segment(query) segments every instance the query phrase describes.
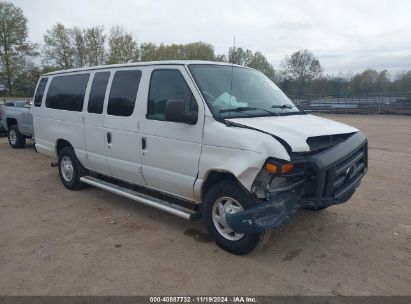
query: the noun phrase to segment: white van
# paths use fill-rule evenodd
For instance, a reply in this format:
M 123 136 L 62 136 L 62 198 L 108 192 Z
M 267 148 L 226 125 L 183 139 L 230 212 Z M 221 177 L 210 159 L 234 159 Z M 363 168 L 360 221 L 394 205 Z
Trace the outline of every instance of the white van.
M 367 170 L 367 140 L 363 133 L 353 127 L 305 113 L 297 108 L 274 83 L 261 73 L 253 69 L 224 63 L 193 61 L 162 61 L 86 68 L 53 72 L 41 76 L 34 97 L 34 123 L 37 151 L 59 160 L 53 164 L 58 167 L 61 180 L 65 187 L 73 190 L 82 188 L 86 184 L 98 187 L 190 220 L 202 218 L 217 244 L 229 252 L 242 255 L 250 252 L 267 239 L 269 230 L 288 221 L 289 217 L 301 208 L 320 210 L 332 205 L 343 203 L 351 197 Z

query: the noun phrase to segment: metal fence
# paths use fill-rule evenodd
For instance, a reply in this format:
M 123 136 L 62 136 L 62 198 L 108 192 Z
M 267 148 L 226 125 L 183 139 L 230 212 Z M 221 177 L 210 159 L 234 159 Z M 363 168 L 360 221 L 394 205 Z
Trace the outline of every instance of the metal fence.
M 302 109 L 311 112 L 320 112 L 342 114 L 388 114 L 411 115 L 411 93 L 398 94 L 382 93 L 361 95 L 359 96 L 335 97 L 329 96 L 325 97 L 313 96 L 306 96 L 292 97 L 293 102 Z

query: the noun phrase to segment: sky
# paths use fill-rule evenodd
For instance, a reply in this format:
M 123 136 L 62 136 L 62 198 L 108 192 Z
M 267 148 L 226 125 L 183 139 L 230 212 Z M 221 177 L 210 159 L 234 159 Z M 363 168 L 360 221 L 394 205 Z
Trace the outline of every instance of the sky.
M 256 51 L 261 51 L 276 68 L 280 68 L 280 63 L 285 56 L 301 49 L 309 49 L 318 57 L 326 73 L 331 74 L 354 74 L 367 68 L 386 69 L 394 76 L 399 72 L 411 69 L 411 0 L 376 0 L 372 1 L 360 0 L 290 0 L 286 1 L 268 0 L 201 0 L 30 0 L 8 0 L 22 9 L 28 20 L 30 42 L 43 43 L 43 36 L 55 23 L 60 22 L 69 27 L 77 26 L 84 27 L 103 25 L 107 31 L 114 25 L 121 25 L 135 36 L 139 42 L 149 42 L 170 44 L 203 41 L 213 45 L 217 54 L 227 53 L 229 47 L 233 45 L 234 35 L 236 40 L 236 45 Z

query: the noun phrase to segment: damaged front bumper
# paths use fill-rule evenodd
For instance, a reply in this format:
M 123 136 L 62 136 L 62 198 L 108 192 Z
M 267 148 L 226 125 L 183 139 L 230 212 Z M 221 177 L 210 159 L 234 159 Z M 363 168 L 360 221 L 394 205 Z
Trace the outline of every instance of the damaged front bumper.
M 284 194 L 272 200 L 264 202 L 253 208 L 237 213 L 230 213 L 226 214 L 226 220 L 231 229 L 237 233 L 257 233 L 269 229 L 277 227 L 288 222 L 290 216 L 296 212 L 300 207 L 301 198 L 299 196 L 291 194 Z
M 345 141 L 319 153 L 313 155 L 309 155 L 304 157 L 305 166 L 307 171 L 302 181 L 294 182 L 283 191 L 276 191 L 266 200 L 262 201 L 257 206 L 238 213 L 232 213 L 226 214 L 226 220 L 231 229 L 237 233 L 257 233 L 269 229 L 277 227 L 288 222 L 289 218 L 301 208 L 321 209 L 329 206 L 343 203 L 349 200 L 359 185 L 368 168 L 368 155 L 367 140 L 365 136 L 362 132 L 358 132 Z

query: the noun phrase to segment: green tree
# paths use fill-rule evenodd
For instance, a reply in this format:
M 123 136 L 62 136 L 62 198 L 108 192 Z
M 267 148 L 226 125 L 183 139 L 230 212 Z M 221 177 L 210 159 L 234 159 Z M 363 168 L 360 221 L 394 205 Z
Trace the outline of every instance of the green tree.
M 281 62 L 282 72 L 282 77 L 287 80 L 292 84 L 293 83 L 296 90 L 296 94 L 301 95 L 309 82 L 313 80 L 322 76 L 323 70 L 319 60 L 315 57 L 313 53 L 305 49 L 294 53 L 290 56 L 286 56 L 284 60 Z
M 284 60 L 280 63 L 283 69 L 284 76 L 287 78 L 304 82 L 314 79 L 322 75 L 323 69 L 318 58 L 315 57 L 314 54 L 307 50 L 301 50 L 294 53 L 290 56 L 286 56 Z
M 14 83 L 19 74 L 19 70 L 23 67 L 26 62 L 25 57 L 35 55 L 33 51 L 35 46 L 27 42 L 27 35 L 28 31 L 27 24 L 27 20 L 21 9 L 8 2 L 0 2 L 0 65 L 1 69 L 0 76 L 0 81 L 5 86 L 6 94 L 10 95 L 14 95 Z
M 230 47 L 228 57 L 230 63 L 241 65 L 253 68 L 262 72 L 268 77 L 275 82 L 277 82 L 277 79 L 275 70 L 271 63 L 267 59 L 262 53 L 258 51 L 254 53 L 250 49 L 245 50 L 240 47 Z
M 183 54 L 182 59 L 193 60 L 200 60 L 213 61 L 215 58 L 214 47 L 210 44 L 203 42 L 199 41 L 201 42 L 196 42 L 187 44 L 185 45 L 180 45 L 183 50 Z
M 275 70 L 273 66 L 262 53 L 257 51 L 258 52 L 255 52 L 247 66 L 258 70 L 264 73 L 267 77 L 271 79 L 272 81 L 277 82 L 277 79 Z
M 105 41 L 106 37 L 104 33 L 104 26 L 94 26 L 96 27 L 89 28 L 85 30 L 84 42 L 87 55 L 87 66 L 95 66 L 104 64 L 105 60 Z
M 248 49 L 244 50 L 240 47 L 230 47 L 229 50 L 228 56 L 230 64 L 231 63 L 246 66 L 248 66 L 251 61 L 253 57 L 253 55 L 252 51 Z
M 339 74 L 335 76 L 329 76 L 327 80 L 327 88 L 326 92 L 321 95 L 326 95 L 340 97 L 345 97 L 351 94 L 352 93 L 349 81 L 350 81 L 350 77 L 346 75 L 344 75 L 340 73 L 341 74 Z M 316 91 L 314 91 L 313 94 L 316 94 Z
M 227 56 L 224 54 L 219 54 L 221 55 L 216 55 L 214 59 L 213 60 L 213 61 L 222 62 L 227 62 Z
M 61 23 L 56 23 L 44 36 L 44 43 L 43 52 L 44 58 L 43 63 L 45 66 L 52 67 L 56 69 L 69 69 L 75 67 L 75 56 L 76 52 L 73 41 L 73 33 L 71 29 L 67 28 Z
M 411 95 L 411 71 L 406 72 L 405 70 L 404 72 L 402 72 L 397 75 L 393 85 L 396 91 L 398 92 L 407 93 Z
M 170 45 L 166 45 L 162 43 L 158 47 L 155 56 L 156 60 L 179 60 L 183 59 L 182 51 L 178 44 L 174 44 Z
M 42 73 L 39 67 L 34 64 L 33 61 L 26 57 L 21 58 L 24 62 L 20 62 L 18 73 L 14 82 L 14 87 L 15 95 L 23 97 L 29 97 L 33 96 L 36 85 L 39 78 Z
M 71 33 L 74 45 L 73 47 L 74 49 L 74 63 L 76 67 L 83 67 L 86 65 L 88 58 L 88 54 L 85 42 L 85 38 L 86 34 L 85 30 L 77 27 L 74 27 Z
M 378 91 L 377 86 L 378 88 L 378 84 L 379 72 L 374 69 L 367 69 L 363 71 L 363 72 L 356 75 L 351 79 L 350 86 L 351 87 L 354 94 L 363 94 L 374 93 Z
M 390 73 L 386 70 L 384 70 L 380 72 L 377 79 L 377 83 L 378 91 L 381 92 L 387 92 L 389 89 L 391 81 L 391 77 Z
M 156 44 L 152 43 L 143 43 L 140 45 L 139 52 L 140 61 L 149 61 L 158 60 L 157 55 L 158 48 Z
M 121 26 L 116 26 L 111 29 L 109 37 L 109 48 L 107 62 L 109 64 L 121 63 L 125 63 L 139 60 L 138 59 L 138 46 L 136 42 L 131 34 L 126 32 Z
M 216 56 L 215 55 L 213 46 L 210 44 L 202 42 L 193 42 L 195 43 L 183 44 L 176 44 L 166 45 L 162 43 L 158 46 L 152 43 L 142 43 L 139 49 L 140 57 L 139 55 L 141 61 L 164 60 L 215 60 Z

